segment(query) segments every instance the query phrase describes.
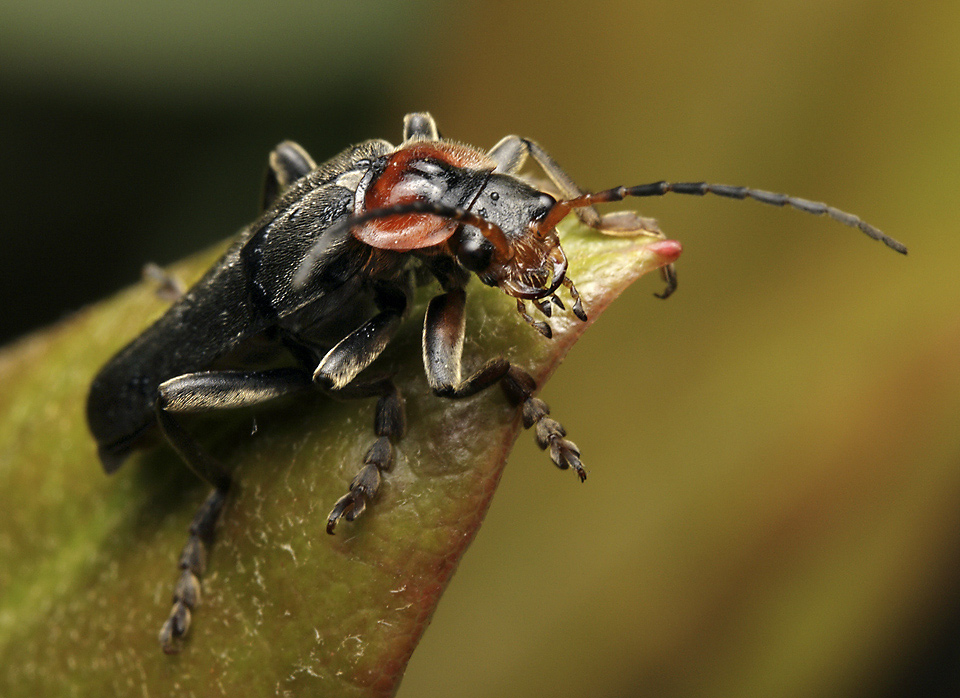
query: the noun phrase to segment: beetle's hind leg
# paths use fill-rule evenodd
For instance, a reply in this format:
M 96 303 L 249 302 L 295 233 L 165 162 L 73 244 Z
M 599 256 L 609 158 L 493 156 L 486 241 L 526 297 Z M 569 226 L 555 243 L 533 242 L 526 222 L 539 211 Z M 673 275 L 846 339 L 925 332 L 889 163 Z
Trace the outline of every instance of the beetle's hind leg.
M 455 399 L 469 397 L 499 382 L 510 402 L 521 408 L 524 428 L 535 428 L 538 445 L 549 452 L 552 461 L 561 469 L 573 468 L 581 481 L 586 480 L 586 472 L 580 460 L 580 452 L 576 444 L 566 438 L 566 432 L 560 423 L 549 417 L 549 408 L 545 402 L 533 396 L 538 387 L 532 376 L 503 358 L 492 359 L 467 379 L 461 379 L 461 363 L 465 326 L 465 292 L 461 289 L 455 289 L 431 299 L 426 313 L 423 340 L 423 358 L 429 384 L 437 396 Z
M 261 211 L 268 209 L 283 192 L 295 181 L 316 168 L 316 163 L 302 146 L 292 141 L 283 141 L 275 147 L 268 157 L 268 168 L 265 174 L 261 196 Z
M 200 602 L 201 588 L 200 580 L 203 574 L 208 550 L 212 543 L 214 531 L 231 484 L 230 476 L 220 463 L 206 453 L 180 423 L 178 414 L 212 411 L 253 405 L 291 393 L 312 389 L 310 373 L 295 369 L 278 369 L 258 372 L 216 371 L 186 374 L 160 384 L 156 408 L 158 423 L 165 436 L 184 461 L 204 480 L 215 487 L 197 512 L 190 526 L 188 540 L 181 553 L 178 564 L 180 572 L 173 596 L 173 605 L 169 616 L 160 631 L 159 638 L 164 653 L 179 652 L 179 643 L 189 630 L 193 611 Z
M 149 261 L 142 269 L 141 273 L 144 281 L 155 284 L 155 293 L 162 300 L 172 302 L 179 300 L 186 292 L 186 286 L 180 278 L 164 269 L 155 263 Z
M 166 654 L 173 654 L 179 651 L 179 640 L 184 637 L 191 625 L 192 613 L 200 601 L 201 591 L 200 580 L 205 572 L 207 552 L 212 543 L 215 525 L 222 510 L 228 490 L 217 486 L 208 496 L 197 512 L 190 526 L 188 541 L 181 553 L 178 563 L 180 574 L 173 595 L 173 605 L 168 618 L 161 628 L 159 636 L 161 647 Z

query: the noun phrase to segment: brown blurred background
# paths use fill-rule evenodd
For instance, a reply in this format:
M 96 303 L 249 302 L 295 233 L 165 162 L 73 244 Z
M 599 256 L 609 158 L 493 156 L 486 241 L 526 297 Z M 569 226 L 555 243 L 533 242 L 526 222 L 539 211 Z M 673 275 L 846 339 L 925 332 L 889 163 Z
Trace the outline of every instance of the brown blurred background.
M 140 3 L 88 0 L 0 5 L 0 150 L 2 337 L 8 340 L 138 280 L 144 261 L 169 262 L 231 234 L 254 215 L 265 154 L 281 138 L 297 139 L 319 159 L 368 136 L 397 140 L 405 111 L 430 109 L 447 136 L 487 147 L 509 132 L 537 138 L 587 189 L 668 179 L 746 184 L 821 200 L 861 215 L 911 247 L 906 260 L 837 223 L 750 203 L 680 197 L 638 202 L 686 247 L 679 265 L 681 289 L 666 303 L 651 297 L 658 284 L 646 279 L 624 296 L 574 350 L 544 393 L 583 451 L 592 476 L 584 486 L 549 467 L 528 438 L 521 438 L 488 517 L 412 661 L 399 696 L 944 696 L 960 694 L 960 301 L 957 187 L 960 182 L 960 3 L 799 0 L 735 3 L 579 2 L 320 2 Z

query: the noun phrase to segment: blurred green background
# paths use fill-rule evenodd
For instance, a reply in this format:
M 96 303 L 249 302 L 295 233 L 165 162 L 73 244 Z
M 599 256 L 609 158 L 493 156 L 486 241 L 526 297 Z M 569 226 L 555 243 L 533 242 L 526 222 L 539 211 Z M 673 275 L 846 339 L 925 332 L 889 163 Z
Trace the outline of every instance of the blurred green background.
M 0 4 L 0 99 L 2 336 L 10 339 L 137 280 L 144 261 L 167 263 L 229 235 L 254 216 L 265 154 L 281 138 L 298 139 L 318 160 L 363 137 L 398 138 L 404 112 L 429 109 L 449 137 L 488 147 L 509 132 L 536 138 L 587 189 L 668 179 L 746 184 L 829 202 L 873 222 L 911 247 L 906 260 L 839 224 L 759 205 L 681 196 L 638 204 L 686 248 L 679 264 L 681 289 L 666 303 L 651 297 L 659 285 L 647 279 L 626 294 L 573 351 L 544 394 L 582 449 L 591 474 L 585 486 L 551 468 L 528 438 L 521 438 L 480 535 L 468 553 L 410 665 L 399 696 L 859 696 L 956 695 L 960 690 L 960 295 L 956 192 L 960 170 L 960 3 L 822 0 L 676 4 L 598 0 L 589 3 L 409 2 L 138 3 L 90 1 Z

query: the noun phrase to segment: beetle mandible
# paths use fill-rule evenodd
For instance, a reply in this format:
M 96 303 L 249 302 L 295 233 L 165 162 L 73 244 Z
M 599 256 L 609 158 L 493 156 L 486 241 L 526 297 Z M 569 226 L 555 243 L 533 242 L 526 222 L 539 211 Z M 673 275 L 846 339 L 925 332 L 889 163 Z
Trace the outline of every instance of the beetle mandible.
M 491 359 L 466 379 L 461 375 L 466 285 L 472 275 L 513 297 L 524 320 L 546 337 L 551 337 L 550 325 L 527 314 L 526 300 L 547 318 L 555 307 L 566 310 L 557 292 L 564 287 L 574 316 L 587 320 L 575 283 L 567 276 L 567 261 L 555 227 L 571 211 L 588 227 L 610 234 L 661 236 L 654 221 L 627 211 L 600 215 L 594 204 L 673 193 L 746 198 L 834 218 L 905 254 L 907 248 L 857 217 L 824 204 L 750 188 L 700 183 L 658 183 L 588 193 L 581 189 L 535 141 L 507 135 L 488 152 L 441 138 L 433 118 L 425 112 L 406 115 L 400 146 L 373 139 L 348 148 L 318 166 L 298 144 L 283 141 L 270 153 L 260 215 L 201 279 L 174 302 L 157 321 L 107 362 L 92 382 L 86 412 L 104 469 L 111 474 L 158 430 L 187 465 L 214 488 L 195 515 L 181 556 L 171 611 L 159 634 L 163 651 L 177 652 L 199 598 L 206 551 L 231 484 L 231 474 L 181 426 L 181 415 L 255 405 L 281 396 L 317 389 L 346 398 L 376 398 L 374 440 L 346 494 L 334 504 L 325 528 L 332 533 L 340 520 L 354 521 L 370 505 L 393 458 L 393 444 L 404 432 L 403 400 L 391 379 L 354 380 L 381 355 L 409 310 L 418 268 L 438 279 L 443 291 L 429 302 L 424 319 L 423 358 L 427 381 L 438 397 L 463 399 L 498 383 L 556 465 L 586 478 L 579 450 L 539 398 L 534 378 L 502 357 Z M 291 356 L 293 368 L 210 370 L 253 341 L 266 338 Z M 518 175 L 531 157 L 552 183 L 552 192 L 542 191 Z M 660 269 L 667 284 L 660 297 L 668 297 L 677 286 L 673 264 Z

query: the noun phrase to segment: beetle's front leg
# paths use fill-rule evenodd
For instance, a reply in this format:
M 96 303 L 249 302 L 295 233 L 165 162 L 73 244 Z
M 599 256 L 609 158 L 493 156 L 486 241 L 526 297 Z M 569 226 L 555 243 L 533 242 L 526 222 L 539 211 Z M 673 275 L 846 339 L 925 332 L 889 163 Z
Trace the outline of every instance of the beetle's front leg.
M 561 469 L 573 468 L 582 482 L 586 478 L 586 472 L 580 460 L 580 452 L 575 444 L 567 439 L 565 430 L 558 422 L 549 417 L 549 408 L 545 402 L 533 396 L 538 387 L 532 376 L 503 358 L 492 359 L 467 379 L 461 380 L 461 364 L 465 325 L 465 293 L 463 289 L 456 289 L 432 298 L 426 313 L 423 338 L 423 358 L 429 385 L 438 396 L 456 399 L 468 397 L 500 381 L 509 402 L 521 408 L 524 428 L 535 427 L 537 442 L 542 449 L 548 449 L 552 460 Z

